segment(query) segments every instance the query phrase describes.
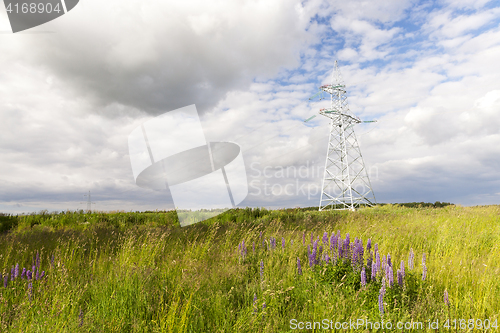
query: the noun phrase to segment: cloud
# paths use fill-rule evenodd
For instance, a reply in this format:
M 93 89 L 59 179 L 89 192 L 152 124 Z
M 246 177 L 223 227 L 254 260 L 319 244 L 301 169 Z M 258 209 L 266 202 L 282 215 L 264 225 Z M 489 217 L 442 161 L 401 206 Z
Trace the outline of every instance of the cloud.
M 156 114 L 195 103 L 203 112 L 212 107 L 229 91 L 236 89 L 246 89 L 255 76 L 272 77 L 283 67 L 292 67 L 298 64 L 299 52 L 314 40 L 315 36 L 306 31 L 310 19 L 301 12 L 300 2 L 277 0 L 263 2 L 243 1 L 236 3 L 232 1 L 209 2 L 193 0 L 180 3 L 176 1 L 157 2 L 115 1 L 102 2 L 89 0 L 64 17 L 45 25 L 46 29 L 57 30 L 56 34 L 47 37 L 27 36 L 24 43 L 9 52 L 24 53 L 23 57 L 32 66 L 44 66 L 65 82 L 66 88 L 79 95 L 92 97 L 92 101 L 97 107 L 117 103 Z

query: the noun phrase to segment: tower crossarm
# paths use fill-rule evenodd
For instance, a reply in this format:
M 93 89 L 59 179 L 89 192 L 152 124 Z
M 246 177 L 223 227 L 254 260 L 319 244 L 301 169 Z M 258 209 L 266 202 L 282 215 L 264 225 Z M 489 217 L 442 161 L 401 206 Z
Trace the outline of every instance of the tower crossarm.
M 350 122 L 359 123 L 363 122 L 357 117 L 350 114 L 344 113 L 343 114 L 342 110 L 338 110 L 334 108 L 323 108 L 319 110 L 319 114 L 320 114 L 327 117 L 331 119 L 335 119 L 339 117 L 337 116 L 347 117 L 343 119 L 347 121 Z
M 342 93 L 346 93 L 345 86 L 344 84 L 327 84 L 320 87 L 320 90 L 324 91 L 330 94 L 338 94 L 339 92 Z

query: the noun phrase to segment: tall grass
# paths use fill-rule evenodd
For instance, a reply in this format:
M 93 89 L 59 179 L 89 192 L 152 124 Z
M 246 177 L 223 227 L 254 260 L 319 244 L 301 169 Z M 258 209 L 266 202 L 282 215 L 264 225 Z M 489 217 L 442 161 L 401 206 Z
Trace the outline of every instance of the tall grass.
M 387 205 L 353 212 L 337 211 L 241 209 L 226 212 L 210 220 L 184 228 L 179 227 L 174 214 L 168 212 L 95 214 L 71 212 L 14 217 L 8 220 L 10 231 L 0 235 L 0 274 L 9 276 L 7 287 L 0 281 L 0 332 L 6 332 L 208 332 L 291 332 L 290 320 L 312 322 L 327 319 L 336 322 L 363 319 L 374 321 L 421 321 L 426 332 L 428 320 L 439 320 L 441 327 L 447 318 L 500 320 L 500 279 L 500 210 L 498 206 L 473 207 L 413 208 Z M 404 288 L 390 287 L 384 297 L 384 315 L 380 313 L 378 301 L 382 280 L 369 281 L 365 287 L 360 287 L 360 273 L 349 266 L 319 264 L 309 267 L 307 247 L 314 240 L 339 231 L 344 238 L 349 232 L 352 241 L 357 236 L 365 245 L 369 237 L 383 255 L 390 254 L 395 267 L 404 259 L 406 266 L 411 248 L 415 253 L 415 269 L 407 269 Z M 37 251 L 40 257 L 40 268 L 46 275 L 41 279 L 9 278 L 14 265 L 31 269 Z M 422 255 L 426 254 L 427 278 L 422 281 Z M 449 292 L 450 307 L 445 304 L 443 298 L 445 289 Z M 246 255 L 237 247 L 243 240 L 246 248 Z M 302 274 L 298 275 L 297 258 L 301 261 Z M 276 248 L 272 249 L 271 238 L 276 238 Z

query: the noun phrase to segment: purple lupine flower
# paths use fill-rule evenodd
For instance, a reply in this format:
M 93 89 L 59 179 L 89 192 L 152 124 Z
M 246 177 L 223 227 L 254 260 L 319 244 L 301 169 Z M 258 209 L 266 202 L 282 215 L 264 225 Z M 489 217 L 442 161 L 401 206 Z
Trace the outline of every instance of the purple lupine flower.
M 334 233 L 333 232 L 330 238 L 330 251 L 332 251 L 333 252 L 335 248 L 337 242 L 336 241 L 336 237 Z
M 375 259 L 376 266 L 376 270 L 377 272 L 381 270 L 381 261 L 379 252 L 377 250 L 376 255 L 376 261 Z
M 291 245 L 293 246 L 293 238 L 291 241 Z
M 261 279 L 263 279 L 264 269 L 264 265 L 263 260 L 261 260 L 260 267 L 260 273 Z
M 241 256 L 244 256 L 245 248 L 245 244 L 244 240 L 242 240 L 241 245 Z
M 55 258 L 53 254 L 51 257 L 51 268 L 54 264 L 54 262 Z
M 361 284 L 364 288 L 366 286 L 366 282 L 365 267 L 363 267 L 361 273 Z
M 392 266 L 388 266 L 389 280 L 389 286 L 392 287 L 394 283 L 394 278 Z
M 337 238 L 338 242 L 337 246 L 338 252 L 338 258 L 340 259 L 344 259 L 344 255 L 343 242 L 341 238 Z
M 403 280 L 405 276 L 405 273 L 404 260 L 401 260 L 400 269 L 402 276 Z
M 319 249 L 318 253 L 318 257 L 322 257 L 323 251 L 323 246 L 320 246 Z
M 381 290 L 379 294 L 378 302 L 380 315 L 383 316 L 384 314 L 384 308 L 383 299 L 384 295 Z
M 260 238 L 262 238 L 262 231 L 260 231 Z
M 312 261 L 315 266 L 318 263 L 317 258 L 317 251 L 318 241 L 315 241 L 313 245 L 313 248 L 311 256 L 312 256 Z
M 32 298 L 32 282 L 29 282 L 28 287 L 29 297 L 30 302 Z
M 11 269 L 11 275 L 10 273 L 11 279 L 12 282 L 15 278 L 15 269 L 13 265 Z
M 254 292 L 253 305 L 254 309 L 253 313 L 255 314 L 257 311 L 256 302 L 257 304 L 257 297 L 255 293 Z
M 376 263 L 374 260 L 372 263 L 371 275 L 371 279 L 374 280 L 376 279 L 377 270 Z
M 410 251 L 408 263 L 409 268 L 411 271 L 414 267 L 414 253 L 412 248 Z
M 426 261 L 426 257 L 424 252 L 423 257 L 422 263 L 423 269 L 422 280 L 425 280 L 426 278 L 427 272 Z
M 313 232 L 311 232 L 311 243 L 313 243 Z
M 14 272 L 15 274 L 15 278 L 18 278 L 19 276 L 19 264 L 16 264 Z
M 265 241 L 263 238 L 262 242 L 262 246 L 265 250 Z
M 322 239 L 323 244 L 327 244 L 328 242 L 328 233 L 326 232 L 325 231 Z
M 309 265 L 311 268 L 313 264 L 312 255 L 311 257 L 311 252 L 310 245 L 308 245 L 308 255 Z
M 403 275 L 400 269 L 398 269 L 397 272 L 397 277 L 398 283 L 402 288 L 403 286 Z
M 282 239 L 282 249 L 285 249 L 285 240 L 283 236 Z
M 31 280 L 32 278 L 32 272 L 29 270 L 27 270 L 26 274 L 27 280 Z
M 305 245 L 305 237 L 306 233 L 304 230 L 302 239 L 303 241 L 303 245 Z
M 21 279 L 24 279 L 26 276 L 26 268 L 23 268 L 21 275 Z
M 447 289 L 445 289 L 444 294 L 444 302 L 447 306 L 448 305 L 450 304 L 448 294 Z
M 40 271 L 41 270 L 37 269 L 36 274 L 36 280 L 39 280 Z
M 302 275 L 302 271 L 301 267 L 300 258 L 297 257 L 297 267 L 298 275 Z
M 243 244 L 239 243 L 238 248 L 238 252 L 240 255 L 241 257 L 242 250 L 242 246 L 241 245 Z
M 325 257 L 325 261 L 327 265 L 330 263 L 330 258 L 328 254 L 326 254 Z
M 392 267 L 391 257 L 389 253 L 387 256 L 387 264 Z
M 8 276 L 7 274 L 4 278 L 4 288 L 7 288 L 8 284 Z
M 255 243 L 254 241 L 252 246 L 253 254 L 255 254 Z
M 40 279 L 42 279 L 45 275 L 45 271 L 42 271 L 41 276 L 40 274 Z
M 366 248 L 368 252 L 369 251 L 371 250 L 371 239 L 368 239 Z
M 383 256 L 382 257 L 381 267 L 383 268 L 384 270 L 387 265 L 387 263 L 385 255 Z
M 374 252 L 378 252 L 378 244 L 377 242 L 374 246 Z
M 383 300 L 386 290 L 386 282 L 384 277 L 382 280 L 382 285 L 379 294 L 379 300 L 378 298 L 379 306 L 379 310 L 382 317 L 384 313 L 384 309 Z

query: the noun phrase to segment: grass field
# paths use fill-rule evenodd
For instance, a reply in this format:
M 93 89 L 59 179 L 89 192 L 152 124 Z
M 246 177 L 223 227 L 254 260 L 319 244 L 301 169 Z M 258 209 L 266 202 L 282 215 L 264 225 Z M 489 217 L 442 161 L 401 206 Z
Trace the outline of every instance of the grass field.
M 391 331 L 375 326 L 390 323 L 394 332 L 461 331 L 483 330 L 486 324 L 494 332 L 500 323 L 500 206 L 425 208 L 409 208 L 388 205 L 361 209 L 355 212 L 339 211 L 242 209 L 229 211 L 207 221 L 181 228 L 173 212 L 87 214 L 72 212 L 0 218 L 0 274 L 0 332 L 286 332 L 303 330 L 320 332 L 351 321 L 351 325 L 340 331 L 373 332 Z M 404 260 L 404 279 L 398 280 L 397 271 Z M 374 248 L 378 248 L 380 262 L 372 279 L 372 268 L 378 265 Z M 414 269 L 409 268 L 409 254 L 414 251 Z M 426 257 L 426 278 L 422 278 L 424 253 Z M 445 289 L 450 297 L 448 305 L 444 300 Z M 397 329 L 398 322 L 408 329 Z M 353 329 L 352 323 L 361 324 Z

